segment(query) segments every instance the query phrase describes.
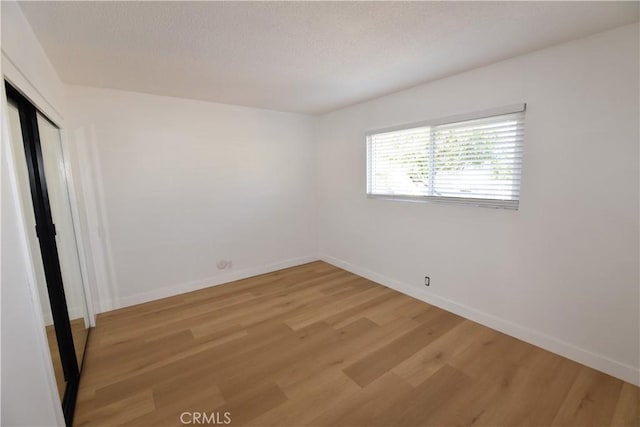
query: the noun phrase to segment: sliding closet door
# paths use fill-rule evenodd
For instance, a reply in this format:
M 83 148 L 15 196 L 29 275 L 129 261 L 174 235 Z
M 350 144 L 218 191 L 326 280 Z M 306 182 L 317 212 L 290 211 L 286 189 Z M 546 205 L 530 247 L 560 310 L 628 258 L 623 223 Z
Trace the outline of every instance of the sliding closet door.
M 29 241 L 29 249 L 34 261 L 34 271 L 44 322 L 44 326 L 46 333 L 60 399 L 63 399 L 67 384 L 62 365 L 49 299 L 44 269 L 35 227 L 36 222 L 33 209 L 31 207 L 31 193 L 23 140 L 21 129 L 20 114 L 16 104 L 9 99 L 8 106 L 8 114 L 12 148 L 15 156 L 17 179 L 21 198 L 25 206 L 24 213 L 26 221 L 28 225 L 27 230 Z
M 39 113 L 37 113 L 37 121 L 40 138 L 40 143 L 52 217 L 56 228 L 56 241 L 62 277 L 78 366 L 79 370 L 81 367 L 88 331 L 88 318 L 80 262 L 68 189 L 66 169 L 59 129 L 51 123 Z
M 30 250 L 35 266 L 42 307 L 55 374 L 61 396 L 63 411 L 68 426 L 72 423 L 89 323 L 78 249 L 67 181 L 67 173 L 59 129 L 36 109 L 32 103 L 15 89 L 7 84 L 7 91 L 13 150 L 15 154 L 16 168 L 30 241 Z

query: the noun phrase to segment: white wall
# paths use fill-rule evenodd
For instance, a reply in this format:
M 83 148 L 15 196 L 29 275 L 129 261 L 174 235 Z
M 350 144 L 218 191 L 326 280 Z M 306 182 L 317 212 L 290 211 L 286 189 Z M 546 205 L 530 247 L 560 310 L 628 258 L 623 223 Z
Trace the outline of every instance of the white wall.
M 427 84 L 322 116 L 318 144 L 319 196 L 319 245 L 322 258 L 441 306 L 630 381 L 639 383 L 639 276 L 638 267 L 639 137 L 638 24 L 585 38 Z M 527 101 L 525 148 L 520 207 L 518 211 L 380 200 L 365 198 L 365 131 Z M 424 287 L 424 275 L 431 276 L 431 288 Z
M 2 149 L 1 176 L 2 183 L 1 204 L 1 304 L 1 409 L 0 424 L 10 426 L 64 425 L 62 414 L 46 339 L 35 279 L 34 265 L 29 252 L 23 210 L 18 197 L 18 190 L 12 154 L 9 143 L 4 90 L 1 90 Z M 21 89 L 38 107 L 55 120 L 61 120 L 64 104 L 62 85 L 18 6 L 13 2 L 1 2 L 2 25 L 2 65 L 1 74 Z
M 308 116 L 120 91 L 67 86 L 70 109 L 69 132 L 78 151 L 85 153 L 78 167 L 92 170 L 93 188 L 84 190 L 85 197 L 96 197 L 98 223 L 93 225 L 108 262 L 103 274 L 110 276 L 99 285 L 100 310 L 108 310 L 313 260 L 317 253 L 315 224 L 314 149 L 315 119 Z M 217 270 L 216 263 L 221 259 L 234 261 L 231 269 Z

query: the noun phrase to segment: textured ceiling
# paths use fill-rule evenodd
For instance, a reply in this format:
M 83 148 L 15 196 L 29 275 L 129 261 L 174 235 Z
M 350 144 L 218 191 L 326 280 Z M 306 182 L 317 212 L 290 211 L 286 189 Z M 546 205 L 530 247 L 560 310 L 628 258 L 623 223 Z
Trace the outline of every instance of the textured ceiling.
M 69 83 L 150 93 L 295 112 L 318 114 L 432 80 L 558 43 L 637 21 L 639 10 L 637 2 L 22 2 L 21 7 L 62 80 Z

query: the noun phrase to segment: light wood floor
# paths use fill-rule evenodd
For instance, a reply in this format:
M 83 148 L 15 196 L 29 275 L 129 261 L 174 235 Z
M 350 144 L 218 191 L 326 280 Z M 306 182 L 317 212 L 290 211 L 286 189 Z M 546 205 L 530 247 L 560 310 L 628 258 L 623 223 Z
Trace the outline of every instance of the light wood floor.
M 181 412 L 230 412 L 233 426 L 451 426 L 474 425 L 495 426 L 574 426 L 639 425 L 639 388 L 321 262 L 317 262 L 100 315 L 89 339 L 75 417 L 75 425 L 126 425 L 135 426 L 180 425 Z

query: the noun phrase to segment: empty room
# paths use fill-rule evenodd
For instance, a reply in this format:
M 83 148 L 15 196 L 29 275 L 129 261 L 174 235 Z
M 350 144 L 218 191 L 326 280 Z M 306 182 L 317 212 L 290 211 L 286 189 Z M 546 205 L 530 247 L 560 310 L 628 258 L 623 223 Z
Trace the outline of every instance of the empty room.
M 381 1 L 5 1 L 1 1 L 1 164 L 0 425 L 5 426 L 167 426 L 206 425 L 296 427 L 640 426 L 640 1 L 427 1 L 423 2 Z

